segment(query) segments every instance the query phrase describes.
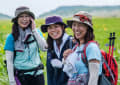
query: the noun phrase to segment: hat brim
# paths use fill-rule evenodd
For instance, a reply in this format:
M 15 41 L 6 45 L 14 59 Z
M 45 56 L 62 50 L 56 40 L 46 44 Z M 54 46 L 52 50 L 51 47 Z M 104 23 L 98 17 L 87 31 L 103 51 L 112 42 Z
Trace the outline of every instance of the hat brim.
M 47 32 L 48 25 L 49 26 L 53 24 L 59 24 L 64 25 L 64 29 L 65 28 L 69 27 L 64 23 L 60 22 L 56 22 L 56 23 L 45 24 L 40 27 L 42 28 L 40 28 L 42 32 L 45 32 L 43 33 Z
M 69 20 L 68 19 L 67 24 L 70 28 L 72 28 L 72 24 L 74 21 L 87 25 L 93 32 L 93 27 L 90 25 L 87 24 L 89 23 L 85 23 L 78 20 Z
M 33 12 L 27 11 L 23 11 L 25 12 L 22 12 L 17 16 L 12 19 L 12 21 L 13 23 L 16 19 L 17 21 L 17 19 L 20 15 L 25 13 L 26 14 L 30 15 L 34 20 L 35 18 L 35 14 L 34 16 Z

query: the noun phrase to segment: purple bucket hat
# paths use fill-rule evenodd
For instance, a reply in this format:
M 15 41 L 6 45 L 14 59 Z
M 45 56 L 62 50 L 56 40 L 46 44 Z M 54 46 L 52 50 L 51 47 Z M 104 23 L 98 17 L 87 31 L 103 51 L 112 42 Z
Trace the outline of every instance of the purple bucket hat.
M 47 33 L 47 27 L 52 24 L 60 24 L 64 25 L 64 28 L 68 27 L 67 26 L 63 21 L 61 17 L 57 16 L 50 16 L 52 17 L 47 17 L 45 21 L 45 24 L 41 26 L 41 31 L 45 33 L 46 31 Z

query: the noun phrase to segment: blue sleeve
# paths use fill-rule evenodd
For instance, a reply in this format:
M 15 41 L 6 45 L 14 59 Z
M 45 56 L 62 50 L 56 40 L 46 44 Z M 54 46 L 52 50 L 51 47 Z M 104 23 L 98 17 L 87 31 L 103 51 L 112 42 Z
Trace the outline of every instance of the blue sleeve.
M 37 27 L 37 32 L 39 33 L 42 38 L 44 38 L 42 33 Z
M 88 61 L 94 59 L 99 60 L 97 61 L 101 61 L 101 53 L 99 48 L 97 44 L 93 43 L 90 43 L 86 49 L 86 53 L 87 59 Z
M 5 43 L 4 50 L 14 51 L 14 38 L 12 34 L 9 34 L 7 38 Z

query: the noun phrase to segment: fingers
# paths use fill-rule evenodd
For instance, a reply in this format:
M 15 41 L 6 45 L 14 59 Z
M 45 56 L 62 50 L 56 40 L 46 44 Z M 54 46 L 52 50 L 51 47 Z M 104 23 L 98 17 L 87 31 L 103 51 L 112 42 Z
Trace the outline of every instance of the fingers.
M 30 18 L 32 30 L 35 29 L 36 25 L 35 27 L 35 22 L 33 18 L 31 16 Z
M 73 38 L 72 41 L 74 43 L 76 43 L 77 42 L 75 38 Z
M 63 55 L 64 59 L 66 59 L 68 55 L 72 53 L 73 52 L 72 49 L 68 49 L 64 51 Z

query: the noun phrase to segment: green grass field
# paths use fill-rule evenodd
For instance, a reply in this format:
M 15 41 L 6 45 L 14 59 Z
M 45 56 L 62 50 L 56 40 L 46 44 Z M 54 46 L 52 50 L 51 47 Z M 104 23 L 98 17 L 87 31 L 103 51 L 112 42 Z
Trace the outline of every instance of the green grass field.
M 120 18 L 93 18 L 93 23 L 95 36 L 95 40 L 99 42 L 100 46 L 100 48 L 106 51 L 107 53 L 108 51 L 108 49 L 109 47 L 105 45 L 109 43 L 108 37 L 109 39 L 109 34 L 110 32 L 114 32 L 116 33 L 115 48 L 114 52 L 114 56 L 116 59 L 118 63 L 118 67 L 119 67 L 118 69 L 120 69 L 120 59 L 119 54 L 120 56 Z M 6 68 L 3 62 L 4 59 L 5 61 L 5 54 L 4 50 L 3 50 L 6 38 L 9 33 L 11 33 L 12 22 L 11 24 L 10 20 L 0 20 L 0 85 L 9 85 L 9 83 L 7 82 L 9 82 L 7 74 Z M 45 66 L 46 64 L 46 53 L 41 52 L 42 60 L 44 64 Z M 43 19 L 41 20 L 36 20 L 36 27 L 38 27 L 39 28 L 41 24 L 44 24 L 44 20 Z M 66 32 L 70 35 L 74 35 L 72 33 L 72 30 L 69 28 L 67 30 L 66 28 Z M 118 85 L 120 85 L 120 77 L 119 75 Z M 47 34 L 43 34 L 43 35 L 46 39 L 47 35 Z M 66 20 L 67 20 L 65 17 L 64 21 L 66 24 Z M 45 71 L 45 77 L 46 75 L 46 69 Z M 119 74 L 120 76 L 120 72 L 119 70 Z

